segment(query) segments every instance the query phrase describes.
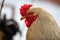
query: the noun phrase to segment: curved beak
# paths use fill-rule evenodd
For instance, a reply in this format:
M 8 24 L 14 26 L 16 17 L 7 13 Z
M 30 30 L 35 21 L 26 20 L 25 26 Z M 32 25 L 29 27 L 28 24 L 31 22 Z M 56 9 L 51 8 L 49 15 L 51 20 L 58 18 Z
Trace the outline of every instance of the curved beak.
M 26 19 L 25 18 L 23 15 L 20 20 Z

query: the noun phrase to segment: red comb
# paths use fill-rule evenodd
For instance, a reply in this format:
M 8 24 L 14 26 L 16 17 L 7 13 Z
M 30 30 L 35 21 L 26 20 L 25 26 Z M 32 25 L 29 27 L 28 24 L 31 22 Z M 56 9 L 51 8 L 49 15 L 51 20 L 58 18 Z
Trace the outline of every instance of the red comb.
M 30 5 L 27 4 L 23 4 L 25 5 L 21 6 L 20 10 L 20 14 L 23 16 L 25 16 L 27 11 L 28 9 L 29 11 L 29 8 L 33 5 L 29 4 Z

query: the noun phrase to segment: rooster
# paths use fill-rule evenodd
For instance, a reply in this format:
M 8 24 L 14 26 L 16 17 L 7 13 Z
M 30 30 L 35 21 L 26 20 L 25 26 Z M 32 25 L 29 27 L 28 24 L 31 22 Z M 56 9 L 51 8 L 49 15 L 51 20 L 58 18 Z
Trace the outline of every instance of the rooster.
M 41 8 L 37 7 L 33 7 L 30 3 L 29 5 L 27 4 L 23 4 L 25 5 L 21 6 L 20 11 L 20 13 L 22 16 L 21 20 L 25 19 L 25 23 L 28 29 L 27 32 L 26 36 L 26 40 L 60 40 L 60 31 L 59 27 L 54 19 L 52 15 L 51 15 L 47 12 Z

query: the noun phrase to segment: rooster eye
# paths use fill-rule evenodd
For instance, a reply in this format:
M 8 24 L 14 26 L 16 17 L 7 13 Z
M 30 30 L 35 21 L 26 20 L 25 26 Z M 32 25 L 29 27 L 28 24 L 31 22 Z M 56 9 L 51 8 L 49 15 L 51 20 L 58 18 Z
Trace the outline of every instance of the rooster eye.
M 30 12 L 30 13 L 27 14 L 29 15 L 34 15 L 35 13 L 34 12 Z
M 33 12 L 28 13 L 29 16 L 38 16 L 38 14 Z

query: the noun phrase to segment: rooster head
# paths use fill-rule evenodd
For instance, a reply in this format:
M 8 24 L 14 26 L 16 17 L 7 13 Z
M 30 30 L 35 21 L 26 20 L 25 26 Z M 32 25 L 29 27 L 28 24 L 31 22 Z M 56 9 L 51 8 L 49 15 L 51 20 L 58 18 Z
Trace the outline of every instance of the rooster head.
M 29 12 L 28 13 L 28 9 L 29 11 L 32 6 L 31 4 L 27 5 L 29 4 L 23 4 L 25 5 L 21 6 L 20 11 L 20 13 L 22 16 L 21 20 L 25 19 L 25 23 L 28 28 L 30 27 L 32 23 L 36 20 L 37 16 L 38 15 L 34 12 L 33 11 Z

